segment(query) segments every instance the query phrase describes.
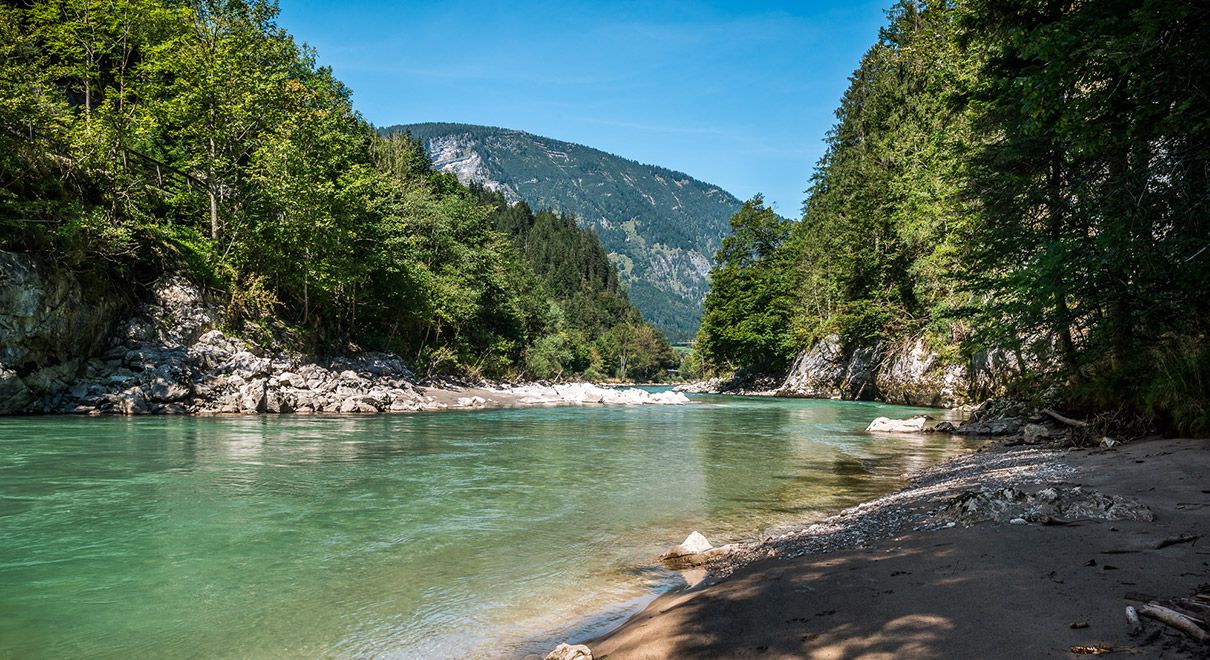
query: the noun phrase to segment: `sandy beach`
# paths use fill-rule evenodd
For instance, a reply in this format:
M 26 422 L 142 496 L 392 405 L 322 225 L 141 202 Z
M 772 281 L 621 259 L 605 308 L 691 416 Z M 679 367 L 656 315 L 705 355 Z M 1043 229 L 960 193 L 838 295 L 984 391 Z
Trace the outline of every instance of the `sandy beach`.
M 1206 657 L 1205 650 L 1167 626 L 1145 619 L 1143 632 L 1133 636 L 1125 614 L 1127 605 L 1141 606 L 1139 600 L 1185 598 L 1210 591 L 1210 440 L 1152 439 L 1110 448 L 1074 450 L 989 446 L 917 474 L 909 487 L 799 531 L 735 548 L 709 561 L 710 577 L 693 588 L 664 595 L 614 631 L 586 643 L 597 659 L 720 657 L 803 658 L 1033 658 L 1112 654 L 1116 657 Z M 1082 493 L 1098 502 L 1136 503 L 1155 520 L 1038 517 L 976 523 L 953 504 L 962 493 L 981 488 L 989 492 L 1009 487 L 1025 493 Z

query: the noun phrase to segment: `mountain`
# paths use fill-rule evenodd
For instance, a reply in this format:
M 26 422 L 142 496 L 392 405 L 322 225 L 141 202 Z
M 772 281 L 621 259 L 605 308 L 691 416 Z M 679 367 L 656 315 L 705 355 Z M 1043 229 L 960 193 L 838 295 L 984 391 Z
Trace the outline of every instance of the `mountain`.
M 721 188 L 669 169 L 643 164 L 585 146 L 508 129 L 452 123 L 422 123 L 388 127 L 383 132 L 407 131 L 424 142 L 436 169 L 455 174 L 464 183 L 478 183 L 514 201 L 525 200 L 531 207 L 576 215 L 580 223 L 595 230 L 628 291 L 628 296 L 648 320 L 672 341 L 689 340 L 698 328 L 712 258 L 729 226 L 729 219 L 742 206 L 739 200 Z

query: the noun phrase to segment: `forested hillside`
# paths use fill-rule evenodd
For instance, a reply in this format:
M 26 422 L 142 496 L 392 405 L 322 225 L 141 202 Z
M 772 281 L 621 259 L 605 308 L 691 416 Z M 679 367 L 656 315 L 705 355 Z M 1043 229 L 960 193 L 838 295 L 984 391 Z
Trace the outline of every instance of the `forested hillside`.
M 719 252 L 697 358 L 715 372 L 752 364 L 772 373 L 784 371 L 794 351 L 835 333 L 850 348 L 922 337 L 951 360 L 961 361 L 981 350 L 997 349 L 1020 357 L 1019 394 L 1057 396 L 1072 408 L 1111 414 L 1122 423 L 1201 432 L 1210 431 L 1210 311 L 1206 294 L 1210 280 L 1210 9 L 1182 1 L 1076 3 L 963 0 L 955 2 L 900 1 L 852 77 L 810 187 L 801 221 L 788 228 L 762 215 L 758 199 L 732 220 L 737 235 Z M 746 322 L 753 308 L 767 310 L 760 323 Z
M 568 219 L 523 211 L 520 228 L 503 221 L 512 211 L 432 169 L 421 145 L 404 135 L 379 136 L 353 109 L 350 91 L 275 22 L 278 10 L 273 2 L 226 0 L 180 3 L 167 0 L 66 0 L 0 3 L 0 249 L 43 254 L 94 283 L 98 294 L 137 300 L 142 286 L 167 273 L 182 273 L 205 284 L 225 301 L 232 329 L 256 341 L 327 353 L 369 348 L 397 351 L 429 373 L 468 373 L 502 377 L 587 375 L 650 378 L 670 364 L 666 342 L 639 318 L 603 267 L 595 236 L 572 228 Z M 548 238 L 580 249 L 543 253 L 538 246 Z M 605 337 L 590 344 L 583 335 L 600 333 Z
M 690 338 L 698 326 L 712 256 L 726 231 L 728 217 L 740 208 L 740 202 L 727 192 L 682 173 L 625 159 L 595 149 L 514 130 L 462 124 L 428 123 L 386 128 L 383 132 L 408 131 L 425 142 L 437 169 L 456 174 L 464 183 L 477 183 L 498 191 L 512 201 L 523 200 L 532 206 L 575 215 L 585 225 L 594 228 L 618 269 L 631 299 L 651 323 L 675 341 Z
M 533 212 L 525 202 L 512 203 L 501 193 L 474 186 L 475 191 L 490 210 L 489 218 L 496 230 L 511 238 L 519 251 L 536 272 L 552 298 L 551 313 L 558 331 L 540 338 L 527 354 L 527 374 L 540 378 L 554 378 L 575 372 L 593 378 L 606 374 L 649 380 L 679 365 L 679 359 L 663 336 L 643 319 L 642 315 L 630 302 L 618 279 L 617 272 L 593 231 L 580 227 L 573 216 L 557 214 L 548 210 Z

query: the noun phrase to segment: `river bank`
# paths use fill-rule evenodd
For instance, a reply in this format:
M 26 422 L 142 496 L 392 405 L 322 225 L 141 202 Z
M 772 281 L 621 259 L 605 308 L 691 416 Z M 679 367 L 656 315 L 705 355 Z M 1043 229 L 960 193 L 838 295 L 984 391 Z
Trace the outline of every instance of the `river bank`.
M 616 404 L 687 404 L 684 394 L 598 386 L 590 383 L 494 383 L 418 375 L 400 355 L 352 349 L 335 356 L 305 355 L 281 345 L 265 347 L 221 331 L 222 310 L 194 284 L 180 277 L 168 277 L 150 286 L 150 298 L 119 323 L 100 321 L 111 314 L 88 309 L 76 288 L 56 297 L 47 292 L 54 287 L 42 281 L 9 283 L 0 298 L 7 313 L 0 316 L 0 414 L 157 415 L 291 413 L 384 413 L 554 405 Z
M 1075 451 L 995 445 L 942 463 L 917 475 L 909 486 L 794 533 L 728 548 L 707 559 L 708 578 L 694 588 L 664 595 L 615 630 L 587 643 L 597 658 L 750 657 L 977 657 L 986 658 L 1053 657 L 1099 649 L 1145 657 L 1200 657 L 1201 651 L 1182 635 L 1152 620 L 1141 635 L 1133 636 L 1124 614 L 1128 596 L 1190 597 L 1210 583 L 1210 552 L 1194 538 L 1210 533 L 1210 445 L 1204 440 L 1147 440 L 1115 448 Z

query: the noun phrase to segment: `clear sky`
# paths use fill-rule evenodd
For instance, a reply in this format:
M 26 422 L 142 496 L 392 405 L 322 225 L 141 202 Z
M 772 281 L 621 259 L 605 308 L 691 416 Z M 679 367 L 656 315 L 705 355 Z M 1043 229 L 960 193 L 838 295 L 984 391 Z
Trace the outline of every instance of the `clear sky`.
M 280 23 L 298 39 L 318 48 L 319 59 L 353 90 L 356 109 L 377 126 L 426 121 L 450 121 L 507 127 L 590 146 L 633 159 L 682 171 L 747 198 L 760 191 L 783 216 L 798 217 L 812 169 L 823 151 L 823 137 L 834 121 L 833 112 L 862 53 L 874 42 L 890 1 L 712 2 L 505 2 L 442 0 L 389 2 L 384 0 L 281 0 Z

